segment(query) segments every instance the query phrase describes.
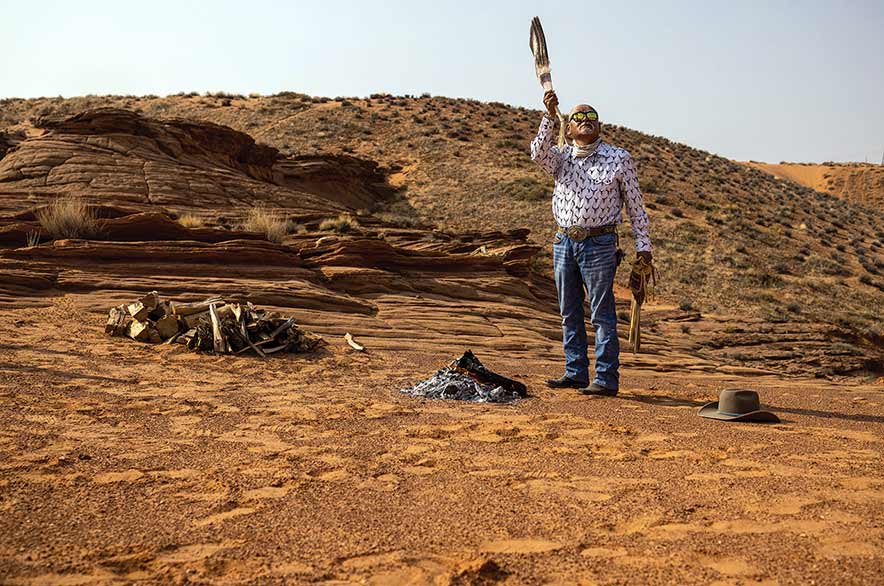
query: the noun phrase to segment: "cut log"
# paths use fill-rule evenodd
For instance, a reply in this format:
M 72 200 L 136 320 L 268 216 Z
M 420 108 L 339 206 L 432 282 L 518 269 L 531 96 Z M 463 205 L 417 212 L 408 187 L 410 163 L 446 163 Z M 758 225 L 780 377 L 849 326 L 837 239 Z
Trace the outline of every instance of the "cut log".
M 213 348 L 216 353 L 225 353 L 227 350 L 227 344 L 220 327 L 220 322 L 215 305 L 214 303 L 209 306 L 209 312 L 212 324 L 213 338 Z
M 174 343 L 179 341 L 179 340 L 183 334 L 183 332 L 179 332 L 174 335 L 162 343 L 165 345 L 170 345 Z
M 108 319 L 105 330 L 107 334 L 114 336 L 122 336 L 126 335 L 129 324 L 131 321 L 126 304 L 121 305 L 113 308 L 109 311 Z
M 196 335 L 196 328 L 191 328 L 186 331 L 176 338 L 176 341 L 181 344 L 189 345 Z
M 157 305 L 153 310 L 149 312 L 148 317 L 155 322 L 158 321 L 169 314 L 169 306 L 168 302 L 164 301 L 160 301 Z
M 239 322 L 240 329 L 242 336 L 247 343 L 249 347 L 255 351 L 260 357 L 264 358 L 266 355 L 259 347 L 252 343 L 251 339 L 250 339 L 243 320 Z
M 205 318 L 209 318 L 209 314 L 208 309 L 206 311 L 198 313 L 182 316 L 181 319 L 188 328 L 195 328 L 201 320 Z
M 133 320 L 128 327 L 127 335 L 133 339 L 142 342 L 149 342 L 151 338 L 152 328 L 149 322 L 142 322 L 135 320 Z
M 288 344 L 284 344 L 270 348 L 266 348 L 262 350 L 266 354 L 276 353 L 277 352 L 285 349 L 290 345 Z
M 233 311 L 234 304 L 225 304 L 222 302 L 218 305 L 216 305 L 216 312 L 220 322 L 237 321 L 238 323 L 238 318 L 236 312 Z
M 152 291 L 134 303 L 130 304 L 128 307 L 129 314 L 137 321 L 146 321 L 150 313 L 156 309 L 159 303 L 159 297 L 157 291 Z
M 178 334 L 180 329 L 178 318 L 173 315 L 166 315 L 155 322 L 156 329 L 162 339 L 165 340 L 170 338 Z
M 282 333 L 287 330 L 294 325 L 295 321 L 293 317 L 287 320 L 276 328 L 269 336 L 270 339 L 275 339 Z
M 131 317 L 137 321 L 146 321 L 150 312 L 140 301 L 128 305 L 127 310 Z
M 223 298 L 219 297 L 214 297 L 204 301 L 191 303 L 180 303 L 174 302 L 170 303 L 172 314 L 180 316 L 186 316 L 208 312 L 210 304 L 224 304 Z

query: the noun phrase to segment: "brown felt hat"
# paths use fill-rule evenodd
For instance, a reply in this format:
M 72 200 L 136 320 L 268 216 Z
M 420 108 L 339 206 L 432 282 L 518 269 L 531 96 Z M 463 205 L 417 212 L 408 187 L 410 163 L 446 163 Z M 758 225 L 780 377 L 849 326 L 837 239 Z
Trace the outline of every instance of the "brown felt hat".
M 779 423 L 780 419 L 772 412 L 761 410 L 759 395 L 756 391 L 741 389 L 724 389 L 719 396 L 719 401 L 708 403 L 699 410 L 698 414 L 702 417 L 730 421 L 765 422 Z

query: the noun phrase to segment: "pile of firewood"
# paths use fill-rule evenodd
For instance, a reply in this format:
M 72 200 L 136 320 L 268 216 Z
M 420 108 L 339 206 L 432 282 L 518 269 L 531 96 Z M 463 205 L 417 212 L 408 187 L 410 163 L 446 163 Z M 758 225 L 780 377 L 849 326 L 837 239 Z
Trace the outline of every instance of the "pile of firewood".
M 306 352 L 314 350 L 323 343 L 321 338 L 297 327 L 293 318 L 285 318 L 276 313 L 257 308 L 251 303 L 229 303 L 217 296 L 197 303 L 175 303 L 161 300 L 157 292 L 152 291 L 134 303 L 121 305 L 110 309 L 105 333 L 115 336 L 126 336 L 139 341 L 154 343 L 180 343 L 193 350 L 238 354 L 251 351 L 261 357 L 278 352 Z

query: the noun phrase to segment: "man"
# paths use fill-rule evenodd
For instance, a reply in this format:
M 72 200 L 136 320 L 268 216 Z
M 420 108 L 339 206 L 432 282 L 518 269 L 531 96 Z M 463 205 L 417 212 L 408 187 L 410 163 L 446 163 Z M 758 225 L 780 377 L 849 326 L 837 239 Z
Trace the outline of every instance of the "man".
M 531 158 L 556 179 L 552 205 L 558 228 L 553 245 L 554 271 L 562 320 L 565 373 L 563 377 L 546 382 L 551 388 L 575 388 L 588 395 L 616 396 L 619 388 L 619 344 L 613 282 L 619 259 L 617 226 L 621 221 L 621 208 L 625 204 L 636 243 L 637 256 L 650 264 L 652 260 L 648 215 L 644 209 L 634 162 L 627 151 L 600 141 L 601 127 L 596 110 L 587 104 L 576 105 L 568 117 L 566 134 L 574 143 L 557 148 L 554 127 L 558 98 L 552 90 L 544 94 L 546 110 L 538 134 L 531 144 Z M 595 376 L 589 385 L 589 362 L 587 356 L 587 337 L 584 319 L 584 284 L 589 296 L 590 320 L 595 329 Z M 643 300 L 644 291 L 635 294 L 639 303 Z

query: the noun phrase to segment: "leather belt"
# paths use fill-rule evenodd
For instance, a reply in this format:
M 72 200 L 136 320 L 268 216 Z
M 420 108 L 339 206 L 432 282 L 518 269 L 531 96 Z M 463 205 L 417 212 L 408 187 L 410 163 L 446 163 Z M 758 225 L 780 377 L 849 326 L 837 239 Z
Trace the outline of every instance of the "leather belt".
M 582 241 L 589 237 L 612 233 L 616 233 L 617 227 L 616 223 L 597 227 L 587 228 L 579 226 L 571 226 L 566 228 L 558 227 L 557 232 L 567 236 L 574 241 Z

